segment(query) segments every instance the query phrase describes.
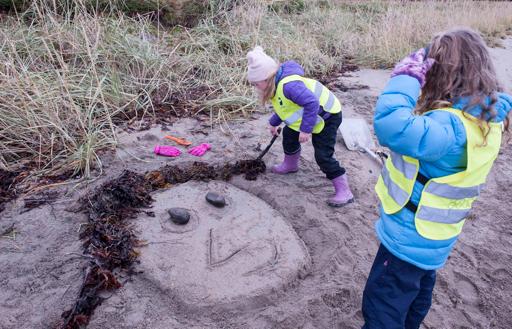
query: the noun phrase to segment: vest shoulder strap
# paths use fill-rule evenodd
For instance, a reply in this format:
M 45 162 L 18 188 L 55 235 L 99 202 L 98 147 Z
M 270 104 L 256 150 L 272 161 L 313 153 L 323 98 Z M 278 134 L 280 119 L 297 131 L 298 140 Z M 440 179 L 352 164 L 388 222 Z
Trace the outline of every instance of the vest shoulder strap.
M 283 85 L 288 82 L 295 81 L 303 81 L 303 77 L 299 75 L 289 75 L 291 76 L 286 76 L 286 77 L 280 80 L 278 84 L 282 84 Z
M 418 208 L 418 205 L 412 202 L 410 198 L 409 199 L 405 206 L 404 207 L 411 211 L 411 212 L 416 213 Z M 425 186 L 429 179 L 418 171 L 417 175 L 416 180 L 424 186 Z

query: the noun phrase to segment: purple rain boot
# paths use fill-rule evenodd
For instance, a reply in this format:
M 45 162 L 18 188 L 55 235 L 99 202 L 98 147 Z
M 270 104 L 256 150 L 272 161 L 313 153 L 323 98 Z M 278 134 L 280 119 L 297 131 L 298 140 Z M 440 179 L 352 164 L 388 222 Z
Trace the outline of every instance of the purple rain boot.
M 345 205 L 354 201 L 354 197 L 349 187 L 346 173 L 332 180 L 335 191 L 335 196 L 331 198 L 327 201 L 328 205 L 332 207 L 340 207 Z
M 289 155 L 285 154 L 284 159 L 282 163 L 278 165 L 274 165 L 272 168 L 272 172 L 278 174 L 282 174 L 280 175 L 297 172 L 299 168 L 298 166 L 300 155 L 300 151 L 292 155 Z

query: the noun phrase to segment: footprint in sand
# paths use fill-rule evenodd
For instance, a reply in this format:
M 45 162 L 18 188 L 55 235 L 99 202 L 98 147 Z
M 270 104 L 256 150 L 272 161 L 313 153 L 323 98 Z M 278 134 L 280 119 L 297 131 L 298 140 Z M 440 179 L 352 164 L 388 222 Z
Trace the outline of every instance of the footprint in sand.
M 478 262 L 474 256 L 474 254 L 465 252 L 463 250 L 457 249 L 456 252 L 457 253 L 473 268 L 476 268 L 478 263 Z M 464 248 L 468 249 L 473 251 L 474 249 L 473 247 L 466 245 L 464 245 Z
M 340 217 L 341 216 L 337 213 L 332 213 L 334 214 L 327 214 L 326 217 L 330 220 L 335 222 L 339 225 L 336 229 L 338 233 L 339 236 L 346 236 L 346 235 L 351 233 L 351 229 L 349 225 L 343 221 L 344 219 Z
M 512 279 L 512 275 L 507 269 L 503 268 L 499 268 L 499 269 L 494 270 L 491 275 L 493 279 L 498 280 L 510 280 Z
M 471 279 L 464 275 L 456 272 L 454 272 L 456 281 L 454 283 L 455 287 L 461 298 L 464 303 L 472 305 L 477 305 L 480 301 L 480 291 L 478 287 L 473 283 Z

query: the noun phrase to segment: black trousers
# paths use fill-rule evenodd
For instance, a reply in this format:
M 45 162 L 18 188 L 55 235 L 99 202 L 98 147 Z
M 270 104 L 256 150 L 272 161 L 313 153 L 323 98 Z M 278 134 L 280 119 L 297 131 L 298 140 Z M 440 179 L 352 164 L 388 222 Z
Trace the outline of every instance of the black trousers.
M 320 168 L 327 178 L 332 180 L 344 174 L 345 170 L 334 157 L 334 152 L 338 128 L 342 121 L 342 116 L 341 112 L 330 116 L 325 122 L 325 125 L 322 131 L 317 134 L 312 134 L 312 143 L 313 143 L 315 159 Z M 283 130 L 283 145 L 284 153 L 288 155 L 293 155 L 301 150 L 301 146 L 298 140 L 299 132 L 293 130 L 286 126 Z

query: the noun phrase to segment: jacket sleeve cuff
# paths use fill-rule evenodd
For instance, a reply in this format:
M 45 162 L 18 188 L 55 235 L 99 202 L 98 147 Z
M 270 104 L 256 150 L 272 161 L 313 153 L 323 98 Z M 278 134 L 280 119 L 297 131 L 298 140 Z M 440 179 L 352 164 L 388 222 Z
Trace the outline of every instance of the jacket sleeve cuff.
M 301 124 L 300 128 L 300 132 L 308 133 L 308 134 L 312 133 L 313 127 L 314 126 L 309 125 L 305 124 L 307 125 Z
M 272 126 L 279 126 L 282 122 L 282 121 L 277 114 L 274 113 L 269 119 L 269 124 Z

